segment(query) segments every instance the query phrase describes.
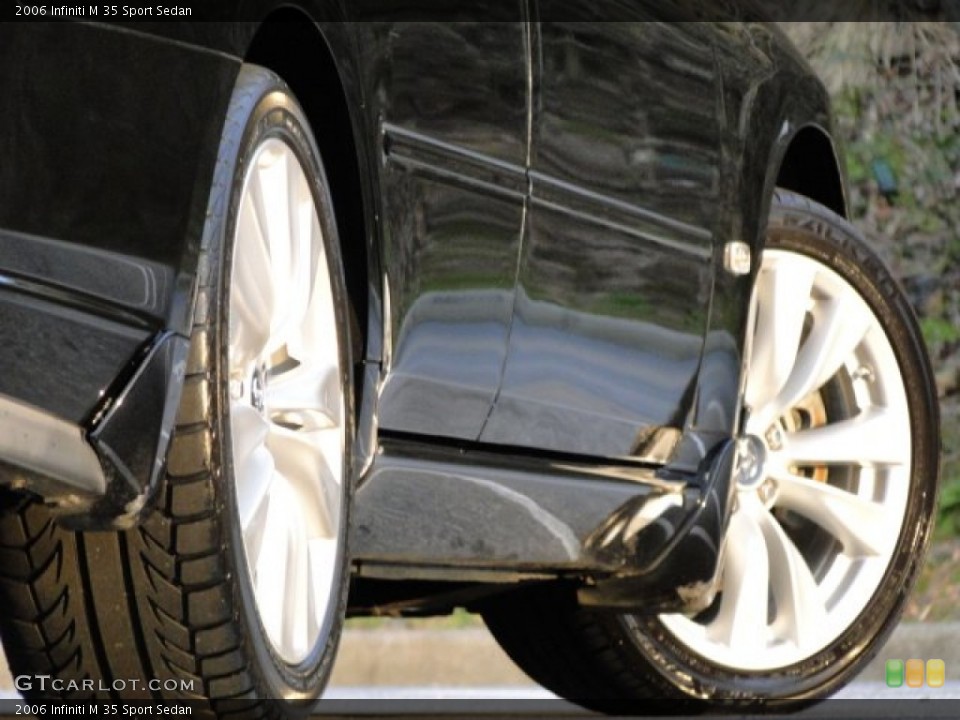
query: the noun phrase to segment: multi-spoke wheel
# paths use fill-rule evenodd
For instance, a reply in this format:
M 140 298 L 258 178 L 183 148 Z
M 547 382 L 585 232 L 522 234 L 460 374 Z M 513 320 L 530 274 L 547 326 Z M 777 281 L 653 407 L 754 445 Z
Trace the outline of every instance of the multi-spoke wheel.
M 780 191 L 777 195 L 752 296 L 743 407 L 743 432 L 738 441 L 735 499 L 721 554 L 719 591 L 711 606 L 695 615 L 610 615 L 577 607 L 571 595 L 561 596 L 554 591 L 532 592 L 489 614 L 488 623 L 509 654 L 534 677 L 558 694 L 604 708 L 602 701 L 635 698 L 683 698 L 797 701 L 828 695 L 855 675 L 878 649 L 896 623 L 922 561 L 934 519 L 938 480 L 939 429 L 935 390 L 922 339 L 907 301 L 883 265 L 846 221 L 806 198 Z
M 335 599 L 344 497 L 344 387 L 337 319 L 326 250 L 310 183 L 293 148 L 281 138 L 268 137 L 256 148 L 243 180 L 236 228 L 230 289 L 228 362 L 230 407 L 229 414 L 237 507 L 247 561 L 261 622 L 275 650 L 287 663 L 301 662 L 315 645 Z
M 26 568 L 14 584 L 3 578 L 7 608 L 20 613 L 16 623 L 1 623 L 11 666 L 19 674 L 52 676 L 58 684 L 34 685 L 27 695 L 135 699 L 188 697 L 207 701 L 213 714 L 247 711 L 252 716 L 307 713 L 310 702 L 256 706 L 263 699 L 313 700 L 320 695 L 329 673 L 345 608 L 353 401 L 347 318 L 348 304 L 333 208 L 318 150 L 305 117 L 285 84 L 262 68 L 243 66 L 224 125 L 200 254 L 194 324 L 181 401 L 157 502 L 138 527 L 122 533 L 69 533 L 57 527 L 43 506 L 28 501 L 0 517 L 0 545 L 23 558 L 4 567 Z M 137 678 L 139 689 L 127 681 L 119 690 L 114 678 Z
M 910 489 L 911 427 L 904 380 L 892 346 L 876 314 L 850 283 L 819 260 L 793 250 L 771 248 L 765 251 L 754 294 L 756 325 L 746 386 L 746 432 L 741 440 L 736 499 L 724 549 L 721 593 L 713 610 L 696 619 L 677 615 L 663 617 L 664 625 L 693 650 L 720 664 L 743 670 L 768 670 L 797 663 L 828 646 L 859 616 L 874 595 L 890 563 L 903 526 Z
M 285 85 L 267 71 L 246 67 L 235 95 L 242 134 L 231 152 L 232 177 L 224 190 L 229 196 L 217 305 L 216 364 L 212 368 L 218 391 L 216 407 L 224 444 L 219 448 L 224 480 L 223 509 L 220 518 L 230 559 L 237 634 L 243 638 L 248 671 L 261 697 L 312 698 L 320 694 L 330 669 L 345 607 L 348 517 L 351 494 L 349 468 L 353 406 L 347 316 L 349 309 L 332 201 L 319 155 L 306 119 Z

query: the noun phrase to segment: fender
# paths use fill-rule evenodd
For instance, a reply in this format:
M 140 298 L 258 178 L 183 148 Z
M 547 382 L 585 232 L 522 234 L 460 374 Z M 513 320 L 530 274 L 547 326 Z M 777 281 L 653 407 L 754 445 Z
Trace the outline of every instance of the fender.
M 842 212 L 847 207 L 845 175 L 832 137 L 833 125 L 827 92 L 800 55 L 786 42 L 775 42 L 781 32 L 767 23 L 747 23 L 742 33 L 717 48 L 717 59 L 723 84 L 719 100 L 724 122 L 722 182 L 728 210 L 718 225 L 725 241 L 717 244 L 714 294 L 698 389 L 694 427 L 699 434 L 739 432 L 738 389 L 742 389 L 744 350 L 747 346 L 748 300 L 765 242 L 765 229 L 773 195 L 789 152 L 797 138 L 806 132 L 817 141 L 811 145 L 820 154 L 809 159 L 836 177 L 835 187 L 804 187 L 797 182 L 788 188 L 804 192 Z M 752 250 L 752 272 L 745 276 L 733 276 L 723 268 L 722 248 L 731 239 L 746 242 Z M 745 53 L 741 44 L 749 40 L 751 52 Z

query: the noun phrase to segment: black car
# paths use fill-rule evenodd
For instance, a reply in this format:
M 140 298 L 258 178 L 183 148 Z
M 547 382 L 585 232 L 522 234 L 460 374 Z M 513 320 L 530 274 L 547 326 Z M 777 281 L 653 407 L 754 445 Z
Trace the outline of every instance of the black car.
M 196 698 L 207 700 L 316 699 L 324 689 L 345 615 L 478 612 L 516 664 L 555 693 L 599 709 L 643 698 L 799 702 L 831 694 L 863 667 L 895 626 L 930 540 L 938 487 L 939 418 L 932 374 L 916 321 L 900 287 L 850 223 L 825 90 L 776 26 L 747 18 L 732 23 L 691 15 L 682 3 L 608 3 L 622 22 L 602 22 L 605 2 L 522 1 L 473 7 L 463 18 L 416 3 L 282 3 L 237 22 L 141 24 L 99 17 L 0 26 L 0 483 L 0 629 L 11 668 L 25 697 Z

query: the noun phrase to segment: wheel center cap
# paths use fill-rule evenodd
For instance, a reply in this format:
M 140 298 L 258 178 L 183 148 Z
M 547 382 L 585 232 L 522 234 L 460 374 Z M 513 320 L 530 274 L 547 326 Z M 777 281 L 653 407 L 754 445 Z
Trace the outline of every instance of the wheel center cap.
M 257 367 L 251 379 L 251 388 L 250 393 L 252 406 L 261 413 L 265 413 L 265 373 L 263 367 Z
M 738 486 L 742 489 L 754 489 L 764 478 L 763 470 L 766 458 L 766 446 L 760 438 L 751 435 L 738 439 L 738 456 L 737 479 Z

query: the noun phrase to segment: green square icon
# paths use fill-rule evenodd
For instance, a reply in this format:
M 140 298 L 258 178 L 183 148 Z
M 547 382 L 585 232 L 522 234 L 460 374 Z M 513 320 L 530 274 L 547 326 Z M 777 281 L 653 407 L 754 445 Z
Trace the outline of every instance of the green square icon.
M 887 686 L 893 688 L 902 686 L 904 682 L 904 664 L 902 660 L 886 660 L 886 682 Z

